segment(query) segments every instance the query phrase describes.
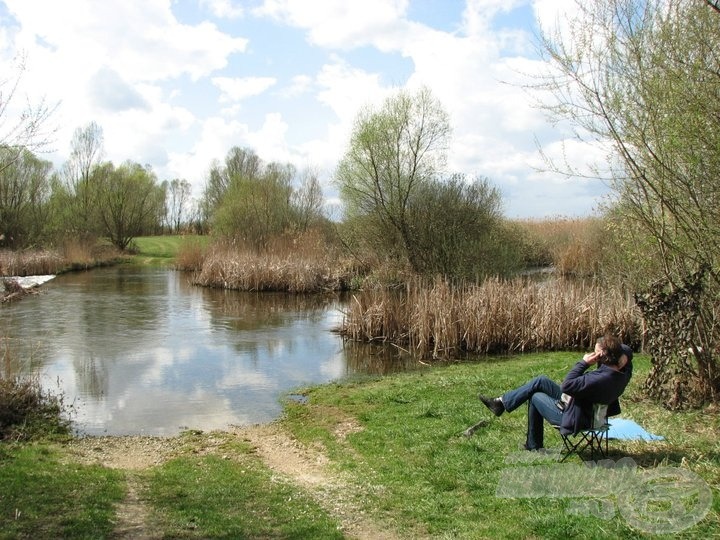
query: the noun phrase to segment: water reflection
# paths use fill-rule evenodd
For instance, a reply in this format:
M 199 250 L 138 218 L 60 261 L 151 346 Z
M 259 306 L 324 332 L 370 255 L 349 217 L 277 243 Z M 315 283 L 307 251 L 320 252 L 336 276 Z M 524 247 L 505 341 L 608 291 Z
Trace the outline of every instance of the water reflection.
M 249 424 L 273 420 L 282 411 L 278 398 L 289 390 L 304 385 L 328 381 L 359 372 L 384 373 L 412 365 L 391 351 L 343 343 L 331 330 L 340 324 L 344 302 L 337 297 L 258 294 L 198 288 L 190 285 L 183 274 L 170 271 L 120 267 L 60 276 L 43 286 L 42 293 L 1 309 L 0 335 L 6 336 L 5 377 L 19 373 L 40 373 L 46 385 L 59 385 L 68 399 L 76 402 L 78 431 L 89 434 L 173 434 L 184 428 L 221 429 L 231 424 Z

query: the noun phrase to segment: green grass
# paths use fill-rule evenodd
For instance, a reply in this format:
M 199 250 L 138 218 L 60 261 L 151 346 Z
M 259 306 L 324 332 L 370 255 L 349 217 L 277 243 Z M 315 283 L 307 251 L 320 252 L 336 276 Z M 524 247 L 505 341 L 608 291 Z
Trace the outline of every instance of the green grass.
M 570 465 L 517 460 L 532 454 L 518 452 L 518 444 L 524 440 L 526 417 L 524 409 L 495 419 L 475 397 L 481 391 L 492 396 L 542 373 L 559 381 L 579 356 L 574 353 L 544 353 L 427 368 L 416 372 L 382 377 L 368 377 L 299 390 L 309 397 L 307 405 L 289 401 L 281 425 L 312 448 L 324 448 L 334 469 L 350 482 L 349 497 L 379 524 L 397 532 L 400 538 L 415 538 L 421 534 L 433 538 L 650 538 L 642 529 L 633 528 L 619 509 L 630 506 L 619 492 L 608 493 L 606 497 L 538 497 L 500 498 L 495 493 L 507 470 L 529 479 L 542 466 L 566 467 L 554 471 L 578 493 L 584 493 L 585 470 L 577 457 Z M 232 433 L 186 433 L 177 438 L 178 456 L 146 471 L 119 471 L 80 464 L 60 442 L 0 444 L 0 538 L 113 538 L 113 508 L 125 495 L 128 476 L 136 479 L 137 492 L 149 511 L 149 530 L 157 538 L 340 538 L 339 524 L 313 501 L 309 494 L 268 470 L 248 444 Z M 647 357 L 636 357 L 635 376 L 623 400 L 623 416 L 633 418 L 650 431 L 664 436 L 666 441 L 649 443 L 611 441 L 611 458 L 631 457 L 642 468 L 674 467 L 692 471 L 713 489 L 713 507 L 701 522 L 671 537 L 676 538 L 712 538 L 720 528 L 720 441 L 720 415 L 717 410 L 671 413 L 641 398 L 640 386 L 650 366 Z M 461 433 L 481 418 L 488 422 L 469 439 Z M 547 430 L 546 447 L 558 446 L 561 440 L 553 430 Z M 587 503 L 607 513 L 592 515 L 587 506 L 578 513 L 578 505 Z
M 192 235 L 171 235 L 169 236 L 160 236 L 138 237 L 133 240 L 133 246 L 137 252 L 133 258 L 133 262 L 148 265 L 162 265 L 171 264 L 182 246 L 186 243 L 195 242 L 205 247 L 210 241 L 210 237 L 206 236 Z
M 284 424 L 309 445 L 321 443 L 327 448 L 338 467 L 355 475 L 359 492 L 363 493 L 371 513 L 408 531 L 421 527 L 437 538 L 642 538 L 615 510 L 620 503 L 613 493 L 608 494 L 612 518 L 570 513 L 579 502 L 575 498 L 500 498 L 495 495 L 503 471 L 509 467 L 526 467 L 538 465 L 511 461 L 529 455 L 517 449 L 525 437 L 526 409 L 495 419 L 476 398 L 479 391 L 495 396 L 541 372 L 559 381 L 579 357 L 575 353 L 548 353 L 450 366 L 378 379 L 308 388 L 309 405 L 289 404 Z M 718 491 L 720 476 L 719 415 L 715 412 L 670 413 L 639 398 L 639 387 L 648 369 L 648 358 L 636 358 L 636 374 L 623 402 L 623 416 L 637 419 L 649 431 L 664 435 L 668 441 L 657 443 L 623 443 L 611 441 L 611 459 L 630 456 L 642 467 L 668 466 L 689 468 L 700 476 L 715 492 L 714 506 L 703 522 L 679 534 L 679 538 L 712 537 L 720 527 Z M 357 421 L 359 429 L 340 441 L 333 433 L 337 425 Z M 463 430 L 484 417 L 488 424 L 469 439 L 461 435 Z M 550 428 L 546 430 L 546 447 L 560 446 L 560 437 Z
M 5 443 L 0 448 L 0 538 L 48 538 L 106 538 L 113 529 L 114 505 L 124 497 L 123 473 L 95 466 L 87 466 L 65 462 L 62 453 L 44 444 L 12 445 Z
M 165 537 L 202 538 L 267 538 L 328 539 L 343 538 L 336 523 L 307 495 L 299 494 L 296 488 L 276 478 L 250 452 L 250 448 L 232 447 L 227 455 L 192 455 L 171 460 L 152 472 L 149 479 L 148 497 L 155 509 L 155 521 Z

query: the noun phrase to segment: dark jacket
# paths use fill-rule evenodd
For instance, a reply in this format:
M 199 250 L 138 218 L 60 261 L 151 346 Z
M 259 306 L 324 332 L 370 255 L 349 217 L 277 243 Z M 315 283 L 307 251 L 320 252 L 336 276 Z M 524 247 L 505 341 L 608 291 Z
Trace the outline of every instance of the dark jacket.
M 580 361 L 570 370 L 561 386 L 562 392 L 574 397 L 563 412 L 561 424 L 561 434 L 575 434 L 591 426 L 592 421 L 593 405 L 597 403 L 608 405 L 608 416 L 613 416 L 620 413 L 619 398 L 623 393 L 632 376 L 632 350 L 627 345 L 623 345 L 623 350 L 628 359 L 627 363 L 621 371 L 617 371 L 605 365 L 599 365 L 595 370 L 585 373 L 590 366 L 584 361 Z

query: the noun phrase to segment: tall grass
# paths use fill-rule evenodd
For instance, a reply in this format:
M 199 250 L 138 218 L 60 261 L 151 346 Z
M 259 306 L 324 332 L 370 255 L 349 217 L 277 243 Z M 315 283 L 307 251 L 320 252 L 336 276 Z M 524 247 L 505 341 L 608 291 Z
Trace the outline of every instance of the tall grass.
M 449 358 L 466 353 L 488 353 L 580 349 L 589 347 L 597 337 L 607 331 L 615 332 L 625 341 L 636 345 L 641 338 L 641 319 L 632 296 L 585 282 L 558 280 L 543 282 L 491 279 L 480 285 L 453 286 L 445 280 L 438 279 L 433 282 L 411 281 L 403 292 L 378 289 L 355 295 L 347 310 L 340 331 L 346 338 L 361 341 L 383 341 L 405 346 L 413 353 L 424 357 Z
M 106 264 L 117 261 L 120 256 L 116 249 L 108 245 L 91 243 L 69 240 L 56 249 L 43 249 L 16 251 L 6 250 L 0 250 L 0 276 L 19 276 L 56 274 L 72 270 L 89 268 Z
M 602 266 L 604 252 L 608 243 L 604 220 L 596 217 L 586 218 L 561 218 L 537 220 L 519 220 L 515 222 L 520 230 L 526 246 L 525 259 L 530 266 L 544 266 L 551 265 L 563 276 L 592 276 L 597 274 Z
M 207 249 L 208 241 L 200 237 L 190 237 L 184 240 L 179 244 L 175 258 L 175 268 L 179 270 L 196 272 L 202 269 Z
M 193 283 L 197 285 L 247 291 L 276 291 L 298 293 L 345 289 L 348 276 L 336 252 L 317 234 L 309 233 L 298 237 L 284 237 L 276 239 L 263 251 L 259 252 L 244 245 L 232 242 L 220 242 L 209 248 L 203 260 L 201 270 L 193 277 Z
M 57 252 L 44 250 L 38 251 L 24 251 L 20 252 L 7 250 L 2 250 L 0 253 L 0 276 L 9 276 L 44 275 L 57 273 L 68 265 L 65 258 Z

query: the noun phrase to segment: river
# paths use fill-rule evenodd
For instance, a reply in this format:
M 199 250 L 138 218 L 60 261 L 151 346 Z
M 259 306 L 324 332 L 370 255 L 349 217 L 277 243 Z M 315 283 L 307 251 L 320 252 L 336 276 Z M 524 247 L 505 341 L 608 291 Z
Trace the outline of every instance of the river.
M 413 366 L 412 360 L 379 353 L 377 349 L 355 345 L 348 347 L 332 329 L 341 324 L 344 301 L 339 296 L 236 292 L 191 286 L 185 273 L 163 269 L 121 266 L 60 275 L 40 286 L 40 293 L 0 307 L 0 333 L 4 347 L 3 376 L 37 374 L 45 388 L 62 395 L 70 408 L 77 433 L 88 435 L 174 435 L 185 429 L 210 430 L 272 421 L 282 413 L 281 398 L 302 398 L 292 395 L 293 390 L 307 385 L 332 381 L 360 373 L 397 371 Z

